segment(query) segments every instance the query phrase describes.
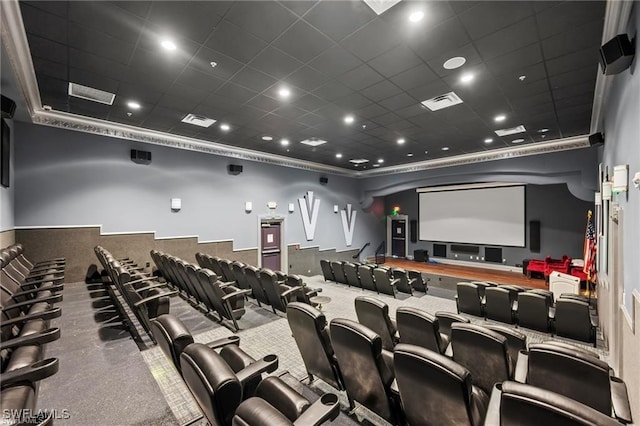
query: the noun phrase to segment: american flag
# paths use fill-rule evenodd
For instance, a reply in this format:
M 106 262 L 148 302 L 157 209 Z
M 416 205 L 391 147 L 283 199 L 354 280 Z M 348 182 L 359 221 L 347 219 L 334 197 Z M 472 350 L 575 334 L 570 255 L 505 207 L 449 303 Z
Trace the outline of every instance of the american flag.
M 590 282 L 595 282 L 597 278 L 596 258 L 597 248 L 597 238 L 594 224 L 592 218 L 592 212 L 589 210 L 587 221 L 584 249 L 584 266 L 583 271 L 587 276 L 587 280 Z

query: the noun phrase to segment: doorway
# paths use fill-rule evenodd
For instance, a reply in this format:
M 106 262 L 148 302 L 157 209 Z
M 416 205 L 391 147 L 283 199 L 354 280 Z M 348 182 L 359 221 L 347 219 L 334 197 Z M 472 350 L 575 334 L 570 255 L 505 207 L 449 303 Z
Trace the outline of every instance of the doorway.
M 409 220 L 407 215 L 394 215 L 392 216 L 387 216 L 387 252 L 389 256 L 400 258 L 407 258 L 408 246 L 407 229 Z
M 284 232 L 284 218 L 260 218 L 258 239 L 259 241 L 259 267 L 266 268 L 277 271 L 287 272 L 287 253 L 283 250 Z

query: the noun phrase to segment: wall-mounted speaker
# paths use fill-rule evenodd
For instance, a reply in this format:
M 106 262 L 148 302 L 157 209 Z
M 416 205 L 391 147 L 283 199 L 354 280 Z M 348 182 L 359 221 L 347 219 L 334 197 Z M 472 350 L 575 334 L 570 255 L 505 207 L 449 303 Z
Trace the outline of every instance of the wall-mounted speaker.
M 328 184 L 328 178 L 326 177 L 320 177 L 319 180 L 320 184 L 324 185 Z
M 451 251 L 453 252 L 467 254 L 479 254 L 480 248 L 479 246 L 471 245 L 466 245 L 452 244 L 451 247 Z
M 131 149 L 131 161 L 132 161 L 138 164 L 142 164 L 147 165 L 151 163 L 152 159 L 151 153 L 152 152 L 139 150 Z
M 8 98 L 3 95 L 2 94 L 0 100 L 1 108 L 1 117 L 3 118 L 12 119 L 15 113 L 16 108 L 16 104 L 12 99 Z
M 437 243 L 433 245 L 433 255 L 437 257 L 447 258 L 447 245 L 445 244 L 437 244 Z
M 410 220 L 410 241 L 415 244 L 418 240 L 418 235 L 417 220 Z
M 531 252 L 539 253 L 540 251 L 541 240 L 540 235 L 540 225 L 541 227 L 540 221 L 534 220 L 529 222 L 529 248 Z
M 603 144 L 604 142 L 604 138 L 603 133 L 599 132 L 593 134 L 589 136 L 589 140 L 590 146 L 599 145 Z
M 635 39 L 630 41 L 626 33 L 615 36 L 615 37 L 603 45 L 600 49 L 600 62 L 604 75 L 612 75 L 620 73 L 627 69 L 632 63 L 635 51 Z
M 496 247 L 485 247 L 485 259 L 487 262 L 502 263 L 502 248 Z
M 241 165 L 228 164 L 228 173 L 232 175 L 237 175 L 243 172 L 243 166 Z

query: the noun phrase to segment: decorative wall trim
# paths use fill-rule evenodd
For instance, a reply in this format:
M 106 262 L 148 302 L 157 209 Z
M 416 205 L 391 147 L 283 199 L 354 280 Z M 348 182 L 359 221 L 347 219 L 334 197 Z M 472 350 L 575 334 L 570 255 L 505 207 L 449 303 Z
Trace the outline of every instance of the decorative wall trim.
M 364 172 L 236 147 L 189 137 L 180 136 L 68 113 L 44 109 L 41 99 L 18 1 L 14 0 L 0 1 L 0 9 L 2 17 L 2 39 L 8 53 L 9 59 L 27 104 L 33 123 L 70 130 L 164 146 L 292 168 L 329 173 L 339 175 L 360 178 L 418 171 L 436 168 L 454 166 L 583 148 L 589 146 L 587 135 L 532 144 L 519 147 L 505 148 L 451 157 L 377 169 Z

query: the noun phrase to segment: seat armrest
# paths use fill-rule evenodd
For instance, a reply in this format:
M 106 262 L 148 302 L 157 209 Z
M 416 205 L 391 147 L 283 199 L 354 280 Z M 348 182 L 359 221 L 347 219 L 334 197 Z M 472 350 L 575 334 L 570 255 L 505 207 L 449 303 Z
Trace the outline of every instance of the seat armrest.
M 153 277 L 143 277 L 145 278 L 141 278 L 129 281 L 123 285 L 130 285 L 143 282 L 156 281 L 157 281 L 157 278 Z
M 57 358 L 49 358 L 30 364 L 30 365 L 0 374 L 0 379 L 3 389 L 10 386 L 25 382 L 32 383 L 49 377 L 58 372 L 59 368 L 59 362 Z
M 36 294 L 41 292 L 48 291 L 55 292 L 63 290 L 64 286 L 62 285 L 55 285 L 53 286 L 48 286 L 44 288 L 36 288 L 27 290 L 23 290 L 10 294 L 13 298 L 17 297 L 26 296 L 31 296 L 36 295 Z
M 527 383 L 526 378 L 527 380 L 528 368 L 528 352 L 520 349 L 518 356 L 514 374 L 514 380 L 521 383 Z
M 42 345 L 56 340 L 60 338 L 60 328 L 50 328 L 37 333 L 35 333 L 10 339 L 0 342 L 0 350 L 12 349 L 23 346 Z
M 61 317 L 61 307 L 56 307 L 47 310 L 26 315 L 22 315 L 11 319 L 2 321 L 2 327 L 12 326 L 16 324 L 24 323 L 28 321 L 40 319 L 43 320 L 49 320 L 55 318 Z
M 133 290 L 137 292 L 145 291 L 150 289 L 157 288 L 163 288 L 167 287 L 166 283 L 156 283 L 158 284 L 153 284 L 143 287 L 138 287 L 140 288 L 134 287 L 133 286 Z
M 401 280 L 399 279 L 394 279 L 390 281 L 390 285 L 393 287 L 396 287 L 398 282 Z
M 24 279 L 29 280 L 33 278 L 38 278 L 42 279 L 42 278 L 47 276 L 50 275 L 52 276 L 52 279 L 63 278 L 65 273 L 61 272 L 42 272 L 40 273 L 33 274 L 29 273 Z
M 590 314 L 590 319 L 591 327 L 595 329 L 597 327 L 597 323 L 596 319 L 594 315 Z
M 314 297 L 318 295 L 317 291 L 313 290 L 314 291 L 310 291 L 305 293 L 308 299 L 309 298 Z
M 57 294 L 51 296 L 39 298 L 31 299 L 27 301 L 15 303 L 11 305 L 2 308 L 2 313 L 7 312 L 15 309 L 19 309 L 24 307 L 31 306 L 38 303 L 56 303 L 62 301 L 62 294 Z
M 237 297 L 251 294 L 251 290 L 246 289 L 248 290 L 238 290 L 231 293 L 229 293 L 222 297 L 221 299 L 223 302 L 229 300 L 229 299 Z
M 25 281 L 19 285 L 23 288 L 27 286 L 31 286 L 36 287 L 41 284 L 59 282 L 63 280 L 61 279 L 41 279 L 43 280 L 39 280 Z
M 240 341 L 240 337 L 236 335 L 232 335 L 227 337 L 218 339 L 208 343 L 205 345 L 212 349 L 218 349 L 231 344 L 238 346 L 239 346 Z
M 610 381 L 612 404 L 615 417 L 621 422 L 625 424 L 631 423 L 632 419 L 631 410 L 626 384 L 620 379 L 616 377 L 610 377 Z
M 150 296 L 140 300 L 134 303 L 134 306 L 137 307 L 151 302 L 162 297 L 166 296 L 170 296 L 174 295 L 178 293 L 178 291 L 168 291 L 170 292 L 165 292 Z
M 484 423 L 485 426 L 500 426 L 500 409 L 501 395 L 502 393 L 501 388 L 501 384 L 496 384 L 493 388 L 490 397 Z
M 320 399 L 316 401 L 311 405 L 295 420 L 294 425 L 306 426 L 307 425 L 314 426 L 323 424 L 328 420 L 333 421 L 339 415 L 340 411 L 339 400 L 337 395 L 330 393 L 323 395 Z
M 250 365 L 236 373 L 237 379 L 241 382 L 243 386 L 248 382 L 256 377 L 261 375 L 263 372 L 270 373 L 274 371 L 278 368 L 278 359 L 277 355 L 270 354 L 266 356 L 260 360 L 250 364 Z
M 37 273 L 42 272 L 47 272 L 51 273 L 64 272 L 65 266 L 55 266 L 57 265 L 50 266 L 45 265 L 41 266 L 36 266 L 33 268 L 29 269 L 29 274 Z
M 300 286 L 295 286 L 286 291 L 281 293 L 281 297 L 284 298 L 290 295 L 296 293 L 294 292 L 302 291 L 302 287 Z M 280 282 L 283 283 L 284 283 L 284 281 Z

